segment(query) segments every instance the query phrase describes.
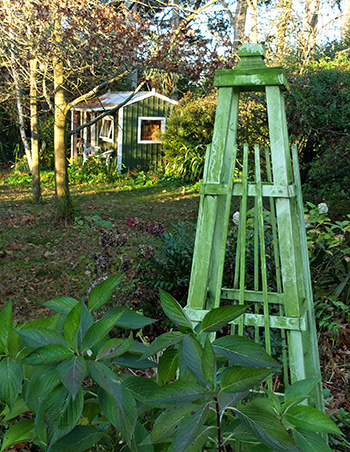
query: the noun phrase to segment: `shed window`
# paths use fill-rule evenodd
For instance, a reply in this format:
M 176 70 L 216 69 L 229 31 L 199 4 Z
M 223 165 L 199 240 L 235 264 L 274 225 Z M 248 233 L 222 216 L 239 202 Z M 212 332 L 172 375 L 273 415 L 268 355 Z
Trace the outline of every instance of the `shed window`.
M 114 136 L 114 120 L 112 116 L 107 116 L 102 119 L 100 127 L 99 138 L 100 138 L 104 141 L 113 142 Z
M 165 121 L 166 121 L 165 117 L 139 117 L 138 124 L 138 143 L 160 143 L 160 132 L 165 131 Z

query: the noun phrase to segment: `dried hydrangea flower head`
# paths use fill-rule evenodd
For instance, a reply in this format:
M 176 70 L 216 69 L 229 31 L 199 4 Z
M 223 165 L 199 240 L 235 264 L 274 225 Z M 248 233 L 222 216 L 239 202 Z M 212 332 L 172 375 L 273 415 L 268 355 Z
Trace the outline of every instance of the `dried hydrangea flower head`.
M 319 214 L 327 214 L 328 212 L 328 207 L 326 203 L 319 203 L 317 207 L 319 212 Z

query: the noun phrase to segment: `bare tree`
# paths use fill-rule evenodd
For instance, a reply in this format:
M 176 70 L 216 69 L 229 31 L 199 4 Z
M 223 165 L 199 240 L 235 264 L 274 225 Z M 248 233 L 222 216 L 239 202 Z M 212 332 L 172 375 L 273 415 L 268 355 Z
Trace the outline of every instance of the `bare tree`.
M 320 0 L 305 0 L 305 9 L 302 28 L 299 39 L 299 52 L 302 59 L 308 60 L 314 51 L 316 46 L 318 29 L 319 18 L 320 8 Z
M 96 0 L 0 0 L 11 12 L 11 21 L 7 20 L 1 9 L 0 16 L 5 22 L 3 41 L 9 46 L 13 45 L 10 35 L 16 33 L 15 52 L 14 56 L 16 63 L 31 82 L 32 93 L 37 92 L 39 78 L 42 82 L 42 94 L 50 105 L 52 97 L 55 118 L 54 133 L 56 205 L 59 216 L 66 216 L 71 209 L 67 171 L 66 134 L 66 118 L 71 107 L 82 101 L 90 99 L 102 89 L 114 83 L 121 75 L 131 72 L 136 68 L 150 68 L 168 73 L 185 73 L 195 79 L 209 65 L 204 57 L 206 50 L 203 45 L 193 45 L 188 38 L 191 34 L 184 24 L 159 33 L 151 27 L 152 22 L 147 17 L 141 18 L 137 11 L 130 11 L 121 4 L 117 6 Z M 36 109 L 33 93 L 31 97 L 32 125 L 36 127 Z M 28 69 L 25 63 L 28 59 L 33 62 Z M 32 130 L 32 141 L 37 137 L 36 131 Z M 97 83 L 96 89 L 89 89 Z M 2 46 L 3 54 L 6 47 Z
M 341 35 L 342 39 L 345 39 L 349 37 L 350 27 L 350 0 L 343 0 L 342 5 L 342 18 L 341 31 Z
M 293 19 L 292 11 L 293 5 L 293 0 L 281 0 L 278 6 L 278 14 L 276 24 L 276 56 L 278 60 L 282 62 L 287 48 L 287 37 L 288 29 Z

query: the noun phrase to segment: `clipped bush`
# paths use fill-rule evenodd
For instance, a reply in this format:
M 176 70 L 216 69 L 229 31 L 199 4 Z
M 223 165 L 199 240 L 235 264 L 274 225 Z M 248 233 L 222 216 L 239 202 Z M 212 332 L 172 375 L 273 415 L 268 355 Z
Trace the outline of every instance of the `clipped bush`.
M 208 144 L 211 143 L 214 123 L 217 99 L 216 93 L 205 96 L 188 92 L 179 102 L 173 110 L 167 122 L 167 127 L 163 139 L 162 145 L 168 173 L 169 173 L 187 180 L 195 181 L 201 179 L 203 172 L 205 151 Z

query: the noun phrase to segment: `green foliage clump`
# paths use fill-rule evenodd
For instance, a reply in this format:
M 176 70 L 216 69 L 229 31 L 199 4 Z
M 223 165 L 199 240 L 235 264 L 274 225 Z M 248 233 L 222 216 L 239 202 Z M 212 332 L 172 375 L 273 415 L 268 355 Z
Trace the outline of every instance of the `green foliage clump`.
M 301 166 L 302 180 L 307 183 L 306 187 L 307 193 L 315 199 L 320 200 L 324 197 L 331 199 L 341 196 L 348 198 L 349 174 L 350 169 L 349 158 L 349 144 L 350 131 L 349 127 L 350 117 L 350 65 L 348 57 L 345 53 L 339 53 L 331 58 L 326 58 L 311 62 L 304 68 L 302 73 L 293 75 L 291 79 L 291 91 L 287 98 L 287 112 L 291 141 L 298 143 Z
M 70 297 L 61 297 L 51 300 L 44 305 L 55 314 L 20 325 L 13 323 L 11 303 L 7 304 L 0 312 L 0 401 L 4 407 L 1 415 L 1 450 L 25 442 L 32 442 L 44 452 L 82 452 L 98 444 L 101 450 L 112 452 L 198 452 L 204 449 L 212 451 L 235 451 L 237 443 L 245 442 L 249 451 L 331 451 L 319 433 L 327 433 L 341 436 L 341 431 L 327 416 L 311 406 L 300 404 L 310 398 L 319 380 L 313 379 L 299 381 L 288 387 L 282 400 L 268 390 L 249 395 L 251 388 L 259 389 L 280 370 L 279 364 L 256 343 L 245 337 L 229 335 L 212 340 L 212 335 L 244 313 L 248 306 L 235 305 L 219 307 L 208 312 L 196 328 L 189 319 L 184 309 L 166 292 L 161 291 L 162 310 L 176 329 L 158 336 L 151 344 L 134 339 L 132 332 L 119 337 L 112 336 L 115 326 L 136 331 L 155 321 L 129 309 L 117 307 L 106 310 L 106 306 L 122 276 L 114 276 L 92 289 L 87 304 Z
M 320 329 L 336 331 L 338 327 L 337 318 L 342 318 L 349 322 L 350 319 L 350 227 L 350 215 L 346 215 L 349 219 L 345 219 L 341 221 L 332 221 L 328 216 L 328 207 L 325 203 L 321 203 L 317 206 L 311 203 L 307 203 L 307 208 L 305 211 L 305 218 L 307 229 L 307 235 L 310 263 L 315 299 L 315 307 L 316 317 Z
M 7 163 L 14 160 L 15 157 L 14 153 L 15 149 L 17 149 L 22 146 L 20 138 L 19 130 L 17 124 L 17 114 L 15 104 L 12 102 L 6 102 L 1 104 L 0 109 L 0 163 Z M 22 148 L 20 152 L 23 152 Z
M 350 148 L 346 142 L 340 139 L 339 143 L 333 144 L 331 148 L 327 148 L 324 153 L 317 155 L 310 164 L 307 174 L 306 180 L 303 186 L 303 195 L 305 200 L 312 200 L 318 202 L 325 200 L 332 203 L 334 207 L 333 210 L 341 214 L 344 203 L 350 199 Z
M 215 94 L 204 96 L 192 93 L 187 93 L 174 108 L 167 122 L 167 127 L 163 137 L 162 148 L 167 167 L 168 173 L 181 177 L 185 180 L 197 181 L 202 177 L 204 165 L 204 159 L 206 147 L 211 142 L 213 130 L 217 98 Z
M 141 253 L 144 258 L 140 270 L 143 282 L 154 287 L 161 288 L 176 294 L 177 299 L 183 300 L 187 292 L 189 284 L 195 237 L 195 226 L 189 222 L 180 222 L 172 228 L 172 230 L 158 236 L 156 250 L 152 247 L 146 246 L 141 247 Z

